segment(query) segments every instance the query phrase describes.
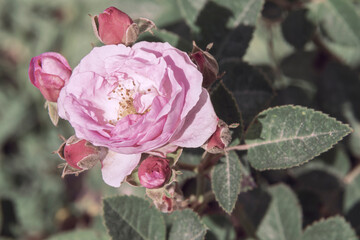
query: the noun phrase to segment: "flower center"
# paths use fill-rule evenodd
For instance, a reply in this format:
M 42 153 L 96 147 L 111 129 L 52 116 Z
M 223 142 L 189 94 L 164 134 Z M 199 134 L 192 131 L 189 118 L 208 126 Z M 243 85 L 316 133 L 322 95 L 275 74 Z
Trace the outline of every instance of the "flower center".
M 116 119 L 109 120 L 109 124 L 115 125 L 117 121 L 131 114 L 137 114 L 137 112 L 133 103 L 134 99 L 133 98 L 134 93 L 135 93 L 134 89 L 129 89 L 124 86 L 120 84 L 116 87 L 115 87 L 109 95 L 108 100 L 116 101 L 118 104 L 117 112 L 117 116 Z M 132 81 L 133 87 L 135 86 L 135 85 Z
M 116 106 L 116 112 L 113 116 L 108 122 L 113 125 L 116 125 L 117 122 L 128 115 L 133 114 L 143 115 L 150 111 L 151 102 L 153 93 L 152 89 L 148 88 L 143 90 L 139 89 L 142 88 L 136 84 L 133 80 L 126 80 L 118 84 L 108 95 L 108 100 L 112 102 L 113 106 Z M 146 102 L 147 104 L 143 103 Z M 148 98 L 151 97 L 151 99 Z

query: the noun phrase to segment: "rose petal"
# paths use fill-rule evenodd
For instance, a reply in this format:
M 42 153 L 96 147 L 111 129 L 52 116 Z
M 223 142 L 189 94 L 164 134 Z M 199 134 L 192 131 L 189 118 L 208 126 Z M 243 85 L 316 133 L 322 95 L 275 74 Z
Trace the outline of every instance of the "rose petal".
M 177 145 L 183 147 L 194 148 L 199 147 L 205 143 L 215 131 L 217 126 L 218 119 L 212 106 L 208 92 L 204 89 L 203 89 L 198 102 L 195 107 L 191 110 L 185 119 L 182 128 L 178 129 L 169 142 L 173 145 Z
M 120 187 L 121 183 L 124 181 L 125 177 L 129 175 L 138 164 L 142 154 L 136 154 L 128 155 L 117 153 L 110 150 L 105 158 L 102 162 L 102 174 L 104 182 L 113 187 Z

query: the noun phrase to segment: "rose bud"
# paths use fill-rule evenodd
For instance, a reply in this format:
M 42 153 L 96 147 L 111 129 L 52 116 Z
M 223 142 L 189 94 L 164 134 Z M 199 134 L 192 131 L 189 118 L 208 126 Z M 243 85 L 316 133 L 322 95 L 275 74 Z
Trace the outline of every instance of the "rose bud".
M 219 67 L 217 62 L 215 58 L 208 52 L 211 48 L 213 44 L 209 44 L 206 49 L 206 51 L 204 51 L 197 46 L 195 42 L 193 42 L 193 49 L 191 54 L 190 55 L 191 60 L 197 65 L 198 69 L 203 75 L 203 82 L 202 86 L 207 89 L 211 84 L 217 80 L 219 71 Z
M 107 45 L 125 43 L 126 41 L 126 33 L 129 27 L 133 22 L 131 18 L 125 13 L 114 7 L 109 7 L 102 13 L 98 16 L 94 16 L 92 22 L 93 20 L 93 27 L 95 34 L 99 39 L 102 42 Z
M 224 121 L 220 120 L 219 119 L 218 125 L 215 132 L 214 133 L 209 139 L 206 144 L 205 143 L 202 147 L 207 151 L 214 154 L 223 152 L 223 149 L 228 146 L 228 145 L 231 141 L 231 133 L 229 127 Z
M 107 153 L 107 148 L 103 147 L 98 147 L 83 139 L 80 139 L 75 136 L 72 136 L 62 144 L 57 152 L 60 157 L 66 161 L 69 166 L 73 168 L 70 173 L 75 173 L 90 169 L 91 168 L 96 165 L 96 163 L 104 159 Z M 69 174 L 69 172 L 66 172 L 66 167 L 64 170 L 64 175 Z
M 163 186 L 167 183 L 171 176 L 171 169 L 170 169 L 168 160 L 163 158 L 152 156 L 150 156 L 140 163 L 139 169 L 138 170 L 138 174 L 141 185 L 147 188 L 151 189 L 155 188 L 159 188 Z
M 31 83 L 40 90 L 45 99 L 51 102 L 57 102 L 59 95 L 60 91 L 69 79 L 72 72 L 72 70 L 67 61 L 61 54 L 53 52 L 47 52 L 32 58 L 30 64 L 28 73 Z

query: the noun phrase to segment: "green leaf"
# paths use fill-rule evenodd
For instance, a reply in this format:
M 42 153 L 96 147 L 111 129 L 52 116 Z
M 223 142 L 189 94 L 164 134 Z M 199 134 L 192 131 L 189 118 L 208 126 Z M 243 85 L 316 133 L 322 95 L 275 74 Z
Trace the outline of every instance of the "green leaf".
M 243 134 L 243 126 L 241 114 L 238 106 L 235 99 L 232 94 L 226 87 L 223 83 L 224 82 L 220 82 L 214 89 L 211 93 L 211 101 L 213 104 L 217 116 L 229 125 L 233 123 L 239 123 L 240 125 L 235 129 L 234 130 L 240 139 Z
M 238 195 L 240 192 L 241 177 L 242 179 L 240 160 L 234 151 L 232 151 L 225 155 L 227 156 L 221 158 L 219 162 L 213 169 L 211 177 L 211 183 L 212 187 L 215 197 L 219 204 L 227 213 L 231 214 L 237 200 Z
M 302 220 L 302 216 L 298 201 L 295 194 L 292 192 L 290 188 L 285 185 L 280 184 L 269 188 L 269 192 L 271 196 L 271 202 L 265 215 L 257 229 L 257 235 L 260 240 L 287 240 L 291 239 L 294 240 L 298 238 L 301 234 Z
M 206 238 L 208 240 L 231 240 L 236 239 L 236 235 L 235 230 L 229 218 L 223 215 L 207 215 L 202 218 L 203 223 L 210 229 L 207 231 Z
M 310 226 L 306 228 L 303 235 L 302 240 L 357 240 L 356 234 L 349 224 L 341 217 L 337 215 L 337 217 L 328 218 L 328 219 L 317 222 Z
M 288 168 L 300 165 L 308 161 L 331 148 L 335 144 L 352 131 L 350 127 L 323 113 L 314 110 L 299 106 L 287 105 L 268 109 L 260 113 L 253 122 L 246 133 L 245 141 L 248 146 L 248 153 L 247 158 L 253 167 L 259 170 Z
M 176 0 L 177 5 L 182 17 L 189 26 L 190 28 L 196 32 L 200 30 L 199 29 L 195 24 L 197 18 L 199 13 L 206 3 L 208 1 L 204 0 Z
M 137 40 L 139 41 L 146 40 L 144 41 L 167 42 L 171 44 L 171 45 L 176 47 L 184 51 L 191 51 L 192 47 L 191 43 L 187 41 L 177 34 L 163 29 L 154 29 L 152 30 L 153 34 L 147 33 L 148 34 L 144 34 Z
M 319 24 L 323 32 L 321 38 L 328 48 L 332 51 L 348 64 L 352 66 L 357 66 L 360 62 L 360 18 L 355 9 L 349 1 L 337 0 L 329 0 L 319 3 L 314 3 L 309 5 L 310 12 L 309 17 L 315 24 Z
M 226 73 L 223 78 L 225 86 L 230 90 L 235 98 L 238 105 L 244 121 L 245 127 L 251 121 L 253 117 L 266 107 L 270 101 L 274 94 L 273 90 L 268 81 L 260 71 L 246 63 L 239 60 L 230 60 L 232 61 L 227 61 L 220 64 L 221 71 L 225 71 Z
M 360 175 L 358 175 L 355 179 L 351 179 L 353 180 L 347 185 L 345 189 L 344 200 L 344 211 L 345 213 L 349 211 L 355 204 L 360 203 Z
M 202 160 L 202 155 L 203 151 L 198 151 L 194 149 L 184 149 L 184 150 L 179 159 L 179 161 L 184 163 L 196 165 L 200 164 L 200 163 Z
M 169 236 L 169 240 L 181 240 L 185 239 L 198 240 L 204 239 L 207 230 L 205 226 L 202 222 L 199 217 L 196 213 L 189 209 L 186 209 L 181 211 L 174 211 L 170 216 L 172 223 L 170 230 Z
M 62 233 L 55 235 L 47 240 L 70 240 L 68 239 L 75 240 L 108 240 L 111 238 L 104 233 L 100 233 L 92 230 L 76 230 L 70 232 Z
M 349 148 L 351 152 L 354 156 L 359 158 L 360 156 L 360 147 L 359 149 L 360 143 L 360 123 L 358 119 L 357 119 L 355 115 L 354 108 L 351 103 L 347 102 L 347 103 L 343 105 L 343 112 L 344 116 L 354 130 L 353 134 L 350 135 L 349 140 Z
M 212 0 L 221 6 L 225 7 L 232 11 L 233 15 L 229 22 L 228 26 L 233 27 L 235 27 L 241 24 L 254 26 L 263 6 L 263 0 L 252 0 L 244 1 L 224 0 Z
M 143 199 L 131 196 L 121 196 L 119 197 L 106 198 L 103 200 L 104 208 L 104 213 L 105 223 L 113 239 L 150 239 L 165 239 L 166 230 L 164 220 L 160 212 L 153 207 L 151 207 L 149 202 Z
M 311 40 L 313 34 L 315 30 L 315 26 L 306 18 L 307 10 L 305 9 L 299 9 L 301 10 L 290 11 L 289 13 L 281 25 L 283 34 L 285 39 L 293 46 L 297 49 L 303 49 L 306 43 Z
M 256 25 L 254 34 L 249 46 L 243 59 L 251 64 L 260 65 L 269 65 L 275 68 L 277 64 L 277 60 L 289 55 L 295 50 L 284 38 L 282 33 L 280 24 L 275 24 L 271 25 L 271 31 L 269 31 L 268 25 L 265 21 L 260 19 Z M 269 43 L 271 39 L 275 43 L 270 48 Z

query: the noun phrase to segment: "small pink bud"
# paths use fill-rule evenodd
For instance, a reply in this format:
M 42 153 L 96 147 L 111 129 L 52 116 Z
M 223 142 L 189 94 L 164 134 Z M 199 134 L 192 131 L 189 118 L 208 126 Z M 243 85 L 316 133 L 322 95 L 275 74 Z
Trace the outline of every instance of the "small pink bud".
M 58 151 L 59 156 L 66 161 L 68 165 L 69 165 L 73 168 L 80 170 L 86 170 L 91 168 L 98 162 L 104 159 L 107 153 L 107 148 L 94 146 L 89 142 L 83 139 L 79 139 L 75 136 L 72 136 L 62 145 Z
M 59 95 L 60 91 L 65 84 L 69 80 L 72 70 L 67 61 L 61 54 L 53 52 L 47 52 L 32 58 L 30 63 L 28 72 L 30 80 L 33 85 L 38 88 L 43 95 L 45 99 L 51 102 L 57 102 Z
M 96 35 L 100 41 L 107 45 L 125 43 L 126 39 L 126 33 L 128 28 L 133 22 L 131 18 L 125 13 L 114 7 L 109 7 L 102 13 L 97 16 L 93 17 L 93 25 L 94 31 Z
M 229 129 L 229 127 L 224 121 L 220 120 L 219 119 L 218 125 L 215 132 L 214 133 L 203 147 L 205 150 L 211 153 L 219 153 L 223 152 L 223 149 L 228 146 L 228 145 L 231 141 L 231 133 Z
M 191 55 L 190 53 L 190 57 L 195 64 L 197 65 L 198 69 L 203 75 L 203 82 L 202 86 L 206 88 L 208 88 L 211 84 L 217 80 L 219 71 L 219 67 L 217 62 L 215 58 L 208 52 L 211 48 L 213 44 L 209 44 L 206 50 L 206 51 L 205 51 L 201 49 L 193 42 L 193 49 Z
M 150 189 L 163 187 L 165 183 L 167 183 L 171 176 L 171 169 L 170 169 L 168 160 L 163 158 L 152 156 L 151 156 L 142 161 L 141 163 L 138 170 L 138 174 L 141 185 L 145 187 Z

